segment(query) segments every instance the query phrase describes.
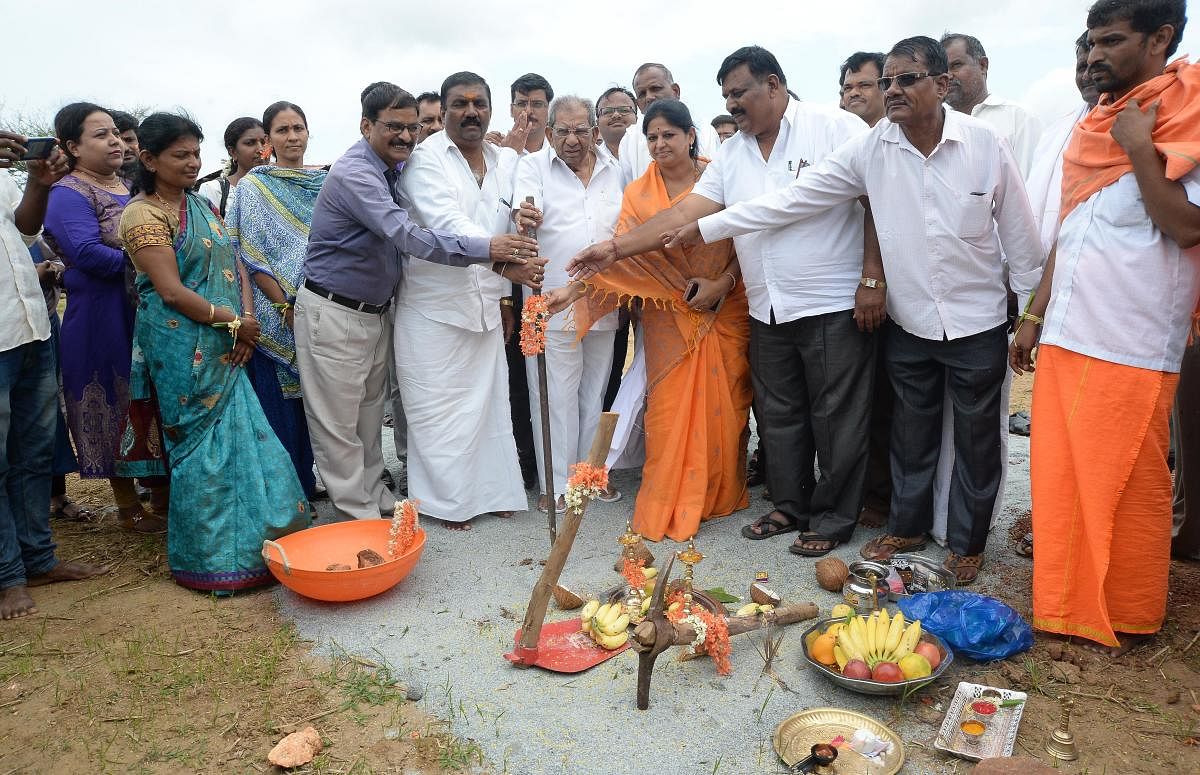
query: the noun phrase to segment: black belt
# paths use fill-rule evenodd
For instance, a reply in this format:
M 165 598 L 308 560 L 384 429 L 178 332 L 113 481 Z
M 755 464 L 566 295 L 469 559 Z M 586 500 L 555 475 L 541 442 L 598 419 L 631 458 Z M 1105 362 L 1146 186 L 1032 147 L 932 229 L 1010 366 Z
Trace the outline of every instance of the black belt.
M 390 300 L 382 305 L 372 304 L 364 302 L 329 291 L 306 278 L 303 285 L 315 294 L 347 308 L 371 314 L 380 314 L 387 311 L 391 304 Z

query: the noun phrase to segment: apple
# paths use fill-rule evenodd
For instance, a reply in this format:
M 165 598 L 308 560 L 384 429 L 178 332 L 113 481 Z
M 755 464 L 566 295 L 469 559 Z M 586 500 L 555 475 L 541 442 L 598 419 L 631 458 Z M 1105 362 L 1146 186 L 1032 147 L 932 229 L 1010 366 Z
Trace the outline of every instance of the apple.
M 905 680 L 904 674 L 896 663 L 890 662 L 879 662 L 871 672 L 871 679 L 877 682 L 890 683 L 901 682 Z
M 932 643 L 926 641 L 922 641 L 913 649 L 913 653 L 919 654 L 927 659 L 931 667 L 931 671 L 937 669 L 942 659 L 941 654 L 937 646 Z
M 856 659 L 848 661 L 842 672 L 845 677 L 856 679 L 867 680 L 871 680 L 871 671 L 865 662 L 861 660 Z

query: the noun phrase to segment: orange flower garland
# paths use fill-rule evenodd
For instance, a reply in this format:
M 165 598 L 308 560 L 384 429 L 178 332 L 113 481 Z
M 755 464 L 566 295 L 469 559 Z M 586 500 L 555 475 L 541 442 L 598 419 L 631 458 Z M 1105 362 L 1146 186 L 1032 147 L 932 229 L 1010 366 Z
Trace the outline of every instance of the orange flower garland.
M 415 540 L 418 523 L 418 509 L 415 501 L 407 499 L 396 503 L 389 531 L 388 551 L 389 557 L 395 558 L 407 552 Z
M 571 466 L 571 473 L 567 483 L 567 491 L 564 496 L 564 501 L 568 509 L 578 514 L 582 513 L 584 499 L 595 499 L 608 488 L 608 469 L 603 466 L 595 466 L 582 461 Z
M 622 561 L 622 575 L 632 589 L 643 590 L 647 582 L 646 576 L 644 570 L 646 560 L 644 558 L 635 561 L 628 557 L 624 557 Z
M 714 614 L 702 606 L 694 603 L 691 616 L 696 617 L 704 626 L 704 642 L 696 649 L 697 653 L 707 653 L 713 661 L 720 675 L 729 675 L 732 671 L 730 656 L 732 650 L 727 623 L 724 617 Z M 670 611 L 668 606 L 667 616 L 670 621 L 677 623 L 685 619 L 682 605 L 674 611 Z M 683 602 L 683 589 L 678 589 L 670 595 L 668 603 Z
M 520 346 L 522 354 L 528 358 L 545 353 L 545 333 L 550 316 L 547 298 L 541 294 L 534 294 L 525 299 L 521 314 Z

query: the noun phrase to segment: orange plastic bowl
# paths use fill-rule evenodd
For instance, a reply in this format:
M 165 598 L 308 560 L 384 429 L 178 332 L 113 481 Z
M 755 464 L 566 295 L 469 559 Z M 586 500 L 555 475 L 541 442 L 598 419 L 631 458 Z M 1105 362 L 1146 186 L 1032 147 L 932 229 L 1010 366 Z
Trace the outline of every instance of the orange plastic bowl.
M 414 543 L 406 553 L 377 566 L 358 568 L 357 554 L 364 549 L 371 549 L 386 558 L 391 521 L 384 519 L 352 520 L 302 530 L 274 541 L 264 541 L 262 555 L 273 575 L 285 586 L 301 595 L 322 601 L 341 602 L 365 599 L 391 589 L 410 573 L 419 559 L 425 545 L 426 535 L 422 528 L 418 528 Z M 337 563 L 349 565 L 353 570 L 327 571 L 325 567 Z

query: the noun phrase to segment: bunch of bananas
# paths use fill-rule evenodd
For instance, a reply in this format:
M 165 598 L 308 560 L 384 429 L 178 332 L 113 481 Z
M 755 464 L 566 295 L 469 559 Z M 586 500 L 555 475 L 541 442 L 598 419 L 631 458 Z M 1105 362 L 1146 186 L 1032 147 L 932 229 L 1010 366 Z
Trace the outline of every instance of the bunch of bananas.
M 614 650 L 620 648 L 627 642 L 630 619 L 622 604 L 618 603 L 601 605 L 598 600 L 591 600 L 583 608 L 581 614 L 581 631 L 589 634 L 596 643 L 607 650 Z
M 770 612 L 774 610 L 774 606 L 769 604 L 761 604 L 752 602 L 745 605 L 738 609 L 734 616 L 751 616 Z
M 920 619 L 906 624 L 902 611 L 890 617 L 886 609 L 874 611 L 868 618 L 853 616 L 837 630 L 834 654 L 839 666 L 843 669 L 850 660 L 861 660 L 871 668 L 882 662 L 898 662 L 913 651 L 919 642 L 922 633 Z

